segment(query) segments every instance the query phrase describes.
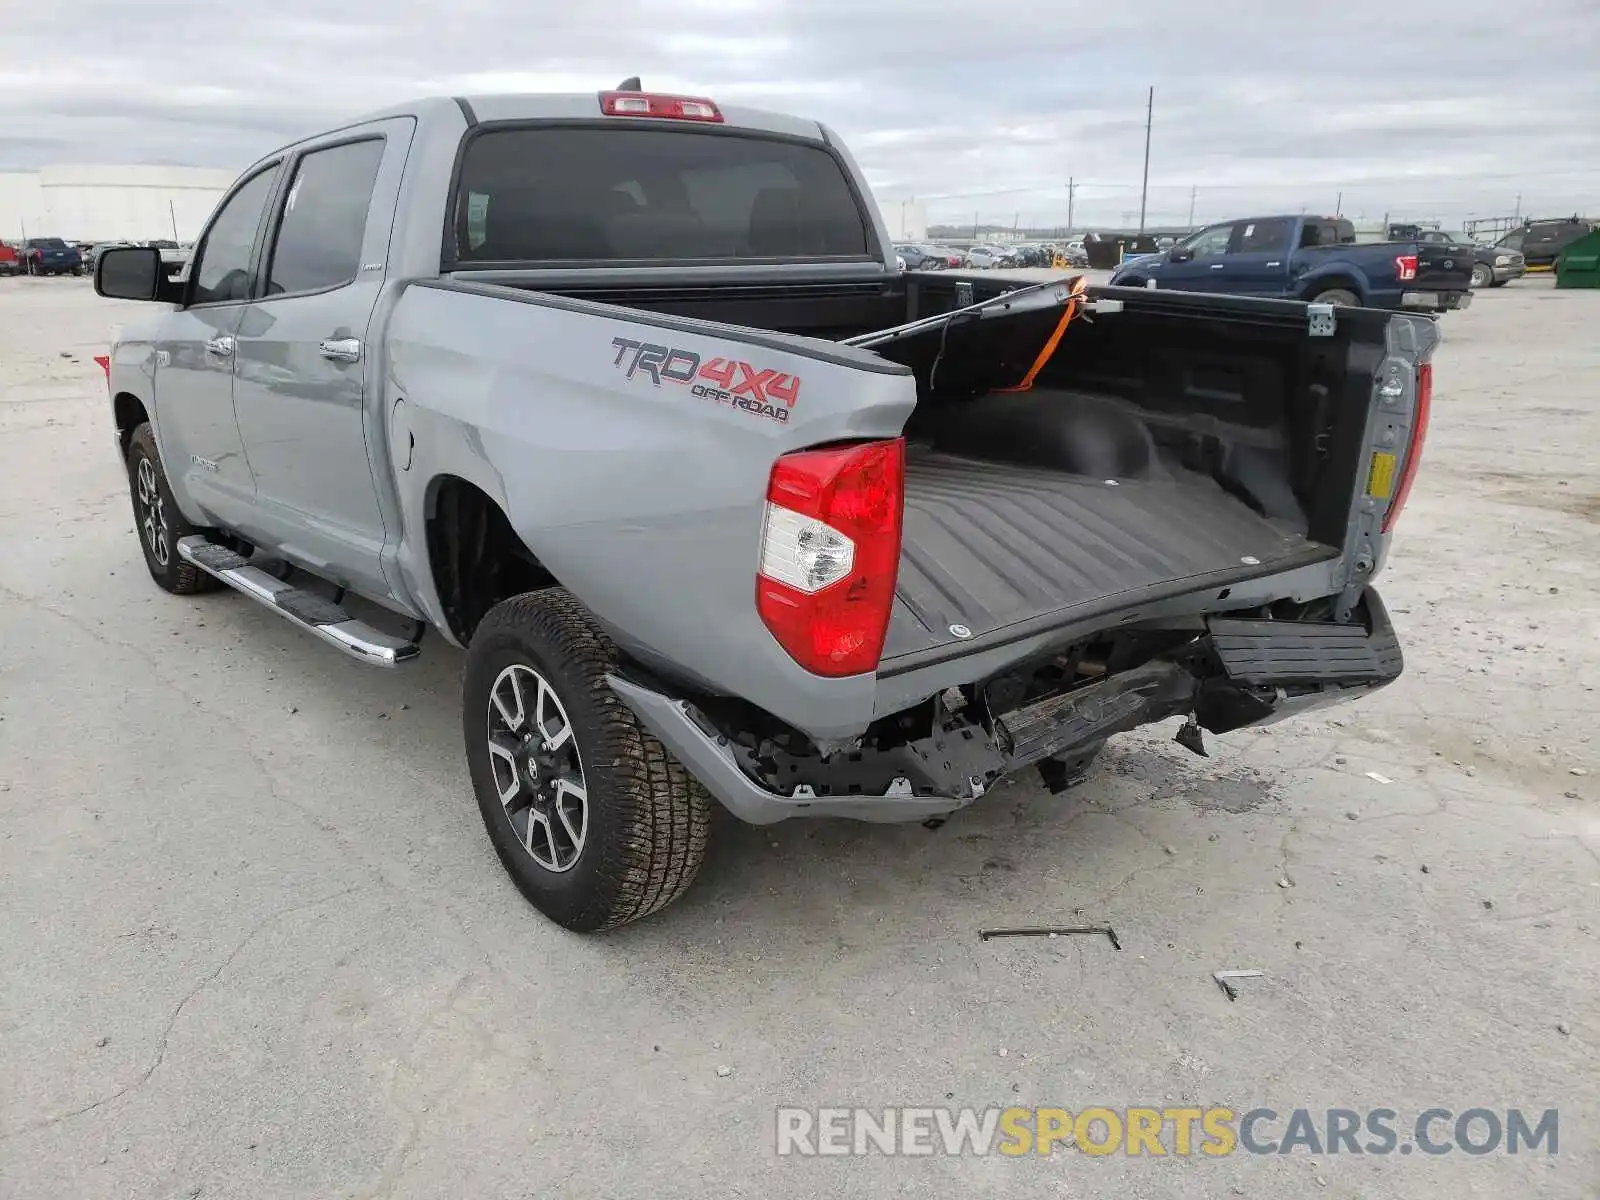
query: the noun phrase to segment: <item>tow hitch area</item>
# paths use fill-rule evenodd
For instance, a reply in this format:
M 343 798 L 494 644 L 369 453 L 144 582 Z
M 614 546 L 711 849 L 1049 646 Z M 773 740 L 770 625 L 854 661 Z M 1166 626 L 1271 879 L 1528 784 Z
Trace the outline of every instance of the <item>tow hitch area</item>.
M 1112 735 L 1174 716 L 1188 717 L 1177 740 L 1195 753 L 1205 754 L 1202 730 L 1216 735 L 1317 708 L 1390 683 L 1402 671 L 1401 651 L 1377 594 L 1366 592 L 1351 624 L 1259 616 L 1211 618 L 1199 629 L 1140 631 L 1125 643 L 1079 645 L 1044 663 L 975 685 L 948 689 L 911 710 L 880 720 L 856 743 L 824 753 L 799 732 L 777 725 L 753 730 L 747 713 L 718 709 L 713 702 L 685 709 L 702 731 L 726 747 L 745 778 L 787 808 L 810 808 L 824 800 L 827 813 L 881 799 L 947 798 L 952 809 L 969 804 L 1001 778 L 1035 765 L 1053 793 L 1081 782 L 1096 751 Z M 1147 660 L 1115 669 L 1132 654 Z

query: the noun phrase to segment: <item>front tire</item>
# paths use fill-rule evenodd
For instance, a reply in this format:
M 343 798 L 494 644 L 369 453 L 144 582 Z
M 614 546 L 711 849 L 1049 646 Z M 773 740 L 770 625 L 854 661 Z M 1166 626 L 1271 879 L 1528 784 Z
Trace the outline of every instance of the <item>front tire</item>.
M 130 438 L 127 463 L 136 532 L 139 536 L 147 567 L 158 586 L 171 593 L 184 595 L 213 590 L 219 585 L 214 579 L 180 557 L 177 550 L 177 540 L 202 531 L 185 520 L 173 498 L 160 458 L 151 426 L 145 422 L 136 428 Z
M 1494 285 L 1494 271 L 1489 265 L 1482 263 L 1476 263 L 1472 269 L 1471 276 L 1471 287 L 1478 288 Z
M 615 647 L 573 596 L 561 588 L 513 597 L 492 609 L 474 632 L 468 652 L 463 695 L 463 732 L 470 773 L 488 835 L 506 870 L 525 897 L 548 918 L 577 933 L 611 929 L 663 909 L 691 885 L 705 857 L 710 827 L 711 798 L 613 692 L 607 677 L 615 662 Z

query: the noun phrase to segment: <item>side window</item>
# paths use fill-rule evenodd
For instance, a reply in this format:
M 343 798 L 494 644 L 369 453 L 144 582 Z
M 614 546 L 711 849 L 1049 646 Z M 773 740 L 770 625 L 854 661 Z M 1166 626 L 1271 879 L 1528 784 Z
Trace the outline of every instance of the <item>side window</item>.
M 334 288 L 352 282 L 358 274 L 368 211 L 385 144 L 380 138 L 336 146 L 307 154 L 300 161 L 286 198 L 269 268 L 266 294 L 270 296 Z
M 1292 224 L 1290 220 L 1278 218 L 1243 223 L 1237 253 L 1274 253 L 1282 251 L 1287 247 Z
M 192 275 L 194 283 L 190 304 L 243 300 L 249 295 L 251 253 L 277 170 L 276 166 L 264 170 L 249 180 L 229 198 L 210 227 L 198 252 Z
M 1300 244 L 1302 248 L 1321 246 L 1335 246 L 1341 243 L 1339 224 L 1329 221 L 1306 221 L 1302 229 Z
M 1518 230 L 1511 233 L 1502 238 L 1497 244 L 1501 248 L 1514 251 L 1518 251 L 1522 249 L 1525 237 L 1525 231 Z
M 1187 244 L 1196 258 L 1219 256 L 1227 254 L 1234 227 L 1232 223 L 1209 228 L 1189 239 Z

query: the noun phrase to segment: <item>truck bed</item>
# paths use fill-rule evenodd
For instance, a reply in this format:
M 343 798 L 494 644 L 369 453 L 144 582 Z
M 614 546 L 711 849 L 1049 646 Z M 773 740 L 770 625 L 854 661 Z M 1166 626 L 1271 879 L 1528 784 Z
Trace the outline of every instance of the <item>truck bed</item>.
M 1338 552 L 1263 516 L 1205 475 L 1187 471 L 1175 479 L 1124 479 L 1115 484 L 1044 468 L 988 462 L 932 451 L 911 453 L 906 463 L 906 504 L 897 602 L 885 646 L 885 660 L 1014 629 L 1018 633 L 1209 586 L 1217 587 L 1335 556 Z M 951 625 L 966 626 L 971 639 L 951 635 Z

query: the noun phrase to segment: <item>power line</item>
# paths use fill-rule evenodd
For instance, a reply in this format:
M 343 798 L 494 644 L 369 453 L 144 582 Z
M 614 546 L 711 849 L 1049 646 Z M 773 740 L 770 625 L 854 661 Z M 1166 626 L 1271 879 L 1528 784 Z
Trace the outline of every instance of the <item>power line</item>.
M 1462 183 L 1504 179 L 1527 180 L 1600 175 L 1600 167 L 1580 167 L 1571 169 L 1478 173 L 1474 174 L 1373 176 L 1352 182 L 1347 177 L 1341 181 L 1345 190 L 1371 187 L 1410 185 L 1430 186 L 1449 182 L 1457 191 Z M 1062 184 L 1042 184 L 1009 188 L 922 195 L 917 198 L 926 202 L 1036 193 L 1042 195 L 1058 191 Z M 1311 180 L 1297 183 L 1254 182 L 1250 183 L 1207 183 L 1208 191 L 1255 191 L 1316 190 L 1319 186 L 1336 182 L 1331 180 Z M 1142 185 L 1109 181 L 1075 180 L 1070 185 L 1075 189 L 1102 189 L 1113 192 L 1142 191 Z M 1183 191 L 1193 184 L 1157 182 L 1147 185 L 1150 191 Z

